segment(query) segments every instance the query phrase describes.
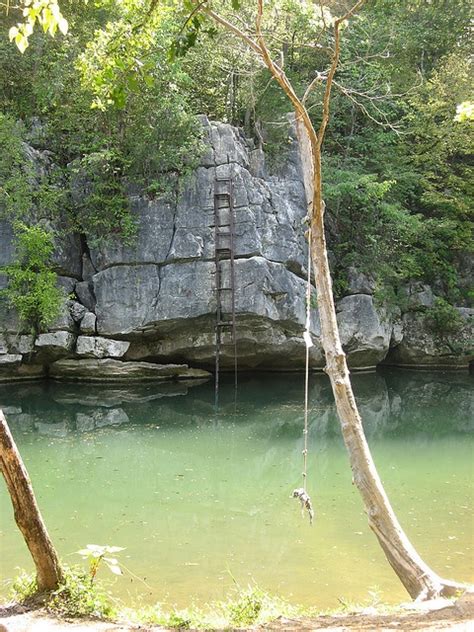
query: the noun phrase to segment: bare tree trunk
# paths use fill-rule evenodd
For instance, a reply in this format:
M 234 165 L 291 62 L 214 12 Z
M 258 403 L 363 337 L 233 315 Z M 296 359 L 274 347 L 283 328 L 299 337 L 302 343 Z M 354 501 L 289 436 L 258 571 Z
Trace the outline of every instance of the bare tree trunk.
M 22 533 L 36 567 L 38 591 L 50 591 L 56 589 L 63 579 L 63 575 L 58 556 L 49 536 L 37 504 L 31 483 L 27 472 L 2 411 L 0 409 L 0 468 L 5 479 L 13 506 L 15 520 Z
M 390 504 L 370 453 L 353 393 L 345 355 L 341 345 L 334 303 L 324 230 L 324 205 L 322 194 L 321 149 L 328 121 L 332 82 L 338 65 L 340 49 L 340 28 L 343 22 L 351 17 L 362 5 L 365 0 L 357 0 L 350 10 L 334 21 L 333 29 L 334 43 L 330 68 L 326 76 L 318 74 L 308 87 L 303 97 L 299 98 L 284 71 L 271 57 L 263 35 L 262 26 L 264 0 L 256 0 L 255 39 L 228 20 L 207 7 L 202 10 L 219 24 L 242 40 L 261 58 L 292 104 L 296 117 L 296 122 L 311 231 L 310 247 L 314 271 L 321 328 L 321 341 L 326 357 L 326 371 L 330 379 L 355 484 L 361 494 L 369 522 L 389 562 L 412 598 L 424 599 L 440 595 L 450 596 L 466 586 L 440 578 L 420 557 L 403 531 Z M 304 103 L 312 89 L 322 80 L 326 82 L 323 99 L 321 125 L 316 132 Z
M 438 595 L 451 596 L 461 589 L 462 585 L 439 578 L 420 557 L 399 524 L 383 487 L 368 446 L 353 393 L 345 355 L 340 341 L 324 232 L 324 203 L 321 197 L 321 163 L 319 150 L 315 151 L 302 121 L 298 117 L 297 126 L 306 192 L 308 199 L 308 207 L 312 208 L 311 219 L 311 249 L 321 327 L 321 340 L 326 359 L 326 372 L 330 378 L 344 441 L 349 455 L 354 482 L 362 496 L 370 527 L 374 532 L 389 562 L 412 598 L 429 598 Z M 314 154 L 318 160 L 313 161 Z

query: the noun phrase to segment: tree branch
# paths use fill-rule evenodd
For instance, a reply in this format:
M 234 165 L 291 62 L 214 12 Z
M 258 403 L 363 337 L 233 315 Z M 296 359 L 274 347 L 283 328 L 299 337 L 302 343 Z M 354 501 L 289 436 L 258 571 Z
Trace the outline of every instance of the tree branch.
M 336 19 L 334 23 L 334 37 L 335 39 L 333 57 L 327 79 L 325 91 L 323 99 L 323 114 L 321 124 L 317 134 L 318 138 L 318 146 L 321 147 L 329 119 L 330 109 L 330 98 L 333 80 L 335 75 L 339 60 L 340 50 L 340 27 L 343 22 L 353 16 L 357 10 L 361 7 L 365 0 L 358 0 L 349 11 L 339 18 Z

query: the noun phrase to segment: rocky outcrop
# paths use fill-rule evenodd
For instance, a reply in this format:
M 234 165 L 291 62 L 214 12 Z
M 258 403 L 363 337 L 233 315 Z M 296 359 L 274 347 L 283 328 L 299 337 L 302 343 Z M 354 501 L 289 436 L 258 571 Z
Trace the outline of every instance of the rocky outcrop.
M 76 353 L 78 357 L 113 358 L 120 358 L 125 354 L 131 344 L 126 341 L 118 341 L 100 337 L 84 336 L 80 336 L 77 338 L 76 349 Z
M 48 365 L 52 376 L 80 380 L 88 367 L 97 377 L 101 367 L 109 367 L 109 376 L 141 375 L 137 364 L 184 363 L 207 368 L 214 365 L 216 301 L 214 247 L 214 194 L 217 178 L 232 177 L 235 214 L 235 308 L 237 319 L 237 350 L 240 369 L 302 369 L 306 350 L 302 336 L 305 320 L 305 294 L 307 253 L 303 223 L 307 211 L 296 141 L 290 145 L 287 161 L 278 174 L 268 175 L 263 154 L 234 127 L 202 119 L 208 149 L 191 178 L 176 181 L 175 191 L 164 198 L 154 198 L 131 186 L 129 200 L 138 231 L 135 243 L 129 247 L 117 239 L 100 247 L 88 242 L 86 236 L 64 235 L 56 241 L 55 265 L 66 297 L 62 312 L 49 331 L 34 339 L 25 332 L 18 336 L 20 326 L 15 314 L 0 303 L 0 332 L 4 332 L 0 349 L 0 377 L 9 370 L 18 377 L 23 371 L 41 374 Z M 347 273 L 347 294 L 337 303 L 337 316 L 343 343 L 351 368 L 372 368 L 386 359 L 392 363 L 468 366 L 467 333 L 460 338 L 460 349 L 449 351 L 428 333 L 423 311 L 431 308 L 436 298 L 431 287 L 415 283 L 407 286 L 404 297 L 406 313 L 390 313 L 374 301 L 375 283 L 372 277 L 351 266 Z M 311 368 L 324 368 L 317 308 L 312 308 L 312 332 Z M 8 264 L 14 256 L 13 235 L 9 224 L 0 220 L 0 264 Z M 223 335 L 221 361 L 224 368 L 233 366 L 234 347 L 227 333 Z M 50 158 L 35 150 L 29 159 L 38 161 L 40 171 L 48 168 Z M 229 262 L 221 263 L 222 284 L 229 284 Z M 158 375 L 161 369 L 142 370 L 142 377 Z M 0 275 L 0 287 L 7 279 Z M 232 311 L 227 302 L 224 312 Z
M 349 364 L 353 366 L 374 367 L 384 359 L 390 344 L 393 327 L 391 320 L 385 316 L 384 311 L 375 309 L 373 297 L 369 295 L 360 293 L 346 296 L 340 300 L 337 306 L 337 315 L 341 341 L 348 357 Z
M 474 348 L 474 310 L 459 307 L 458 311 L 463 319 L 463 323 L 455 334 L 447 335 L 441 335 L 432 330 L 427 322 L 426 312 L 420 311 L 405 313 L 402 318 L 403 336 L 400 342 L 394 346 L 384 363 L 399 366 L 415 366 L 419 368 L 435 368 L 458 369 L 465 368 L 473 358 Z

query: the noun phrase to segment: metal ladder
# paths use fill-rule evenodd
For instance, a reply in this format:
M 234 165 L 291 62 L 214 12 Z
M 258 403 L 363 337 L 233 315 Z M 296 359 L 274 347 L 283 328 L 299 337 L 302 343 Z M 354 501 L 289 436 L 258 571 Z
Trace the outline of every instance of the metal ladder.
M 234 263 L 235 231 L 235 223 L 233 201 L 233 183 L 231 178 L 216 178 L 214 192 L 214 220 L 215 242 L 215 264 L 216 268 L 215 277 L 216 307 L 215 340 L 215 401 L 218 405 L 219 385 L 220 359 L 223 331 L 230 331 L 234 352 L 234 385 L 237 390 L 237 350 L 235 304 L 235 267 Z M 221 264 L 225 261 L 229 261 L 229 272 L 226 285 L 222 285 L 224 277 Z

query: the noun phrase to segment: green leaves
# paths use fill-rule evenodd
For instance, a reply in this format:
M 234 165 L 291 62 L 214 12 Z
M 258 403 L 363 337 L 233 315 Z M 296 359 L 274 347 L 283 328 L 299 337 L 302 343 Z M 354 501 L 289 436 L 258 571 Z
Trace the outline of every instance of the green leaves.
M 123 547 L 112 546 L 104 545 L 88 544 L 85 549 L 82 549 L 76 552 L 84 559 L 89 560 L 91 584 L 93 581 L 101 563 L 104 562 L 111 572 L 116 575 L 123 575 L 122 571 L 116 558 L 109 557 L 110 554 L 116 553 L 124 550 Z
M 196 44 L 199 34 L 203 30 L 204 16 L 200 13 L 196 13 L 193 11 L 187 19 L 177 35 L 172 42 L 169 51 L 169 61 L 172 62 L 177 58 L 182 57 Z
M 9 33 L 10 42 L 14 41 L 21 53 L 24 53 L 29 44 L 29 37 L 33 34 L 36 23 L 40 24 L 44 32 L 50 34 L 53 38 L 58 29 L 65 36 L 68 31 L 68 23 L 61 12 L 57 0 L 23 0 L 22 4 L 23 8 L 22 12 L 24 21 L 10 28 Z
M 28 226 L 21 222 L 15 222 L 14 227 L 16 239 L 16 259 L 10 266 L 6 266 L 1 270 L 7 275 L 8 281 L 7 288 L 1 292 L 11 306 L 17 310 L 20 320 L 24 323 L 31 324 L 36 331 L 45 328 L 55 320 L 59 314 L 62 303 L 65 297 L 63 291 L 56 286 L 57 276 L 50 268 L 50 259 L 54 250 L 54 234 L 39 226 Z
M 474 101 L 464 101 L 458 105 L 457 104 L 456 111 L 456 115 L 454 119 L 457 122 L 461 122 L 461 123 L 474 120 Z

